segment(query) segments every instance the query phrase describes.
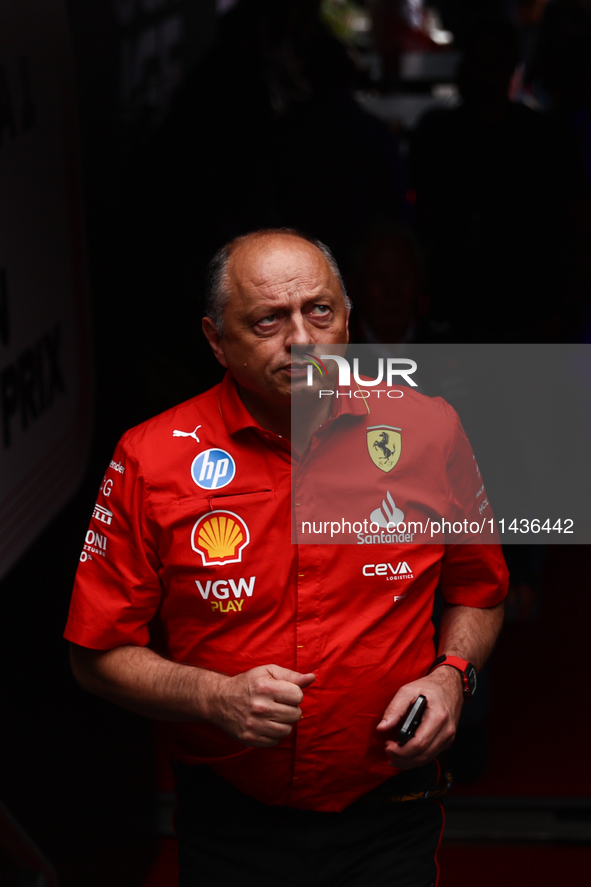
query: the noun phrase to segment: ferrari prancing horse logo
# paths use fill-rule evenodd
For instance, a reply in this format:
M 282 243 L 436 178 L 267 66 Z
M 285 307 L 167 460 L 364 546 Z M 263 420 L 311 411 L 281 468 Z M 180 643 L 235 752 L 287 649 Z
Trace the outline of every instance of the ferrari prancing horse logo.
M 388 426 L 374 426 L 367 429 L 367 444 L 369 454 L 374 464 L 381 470 L 387 473 L 395 467 L 399 460 L 401 453 L 401 429 Z

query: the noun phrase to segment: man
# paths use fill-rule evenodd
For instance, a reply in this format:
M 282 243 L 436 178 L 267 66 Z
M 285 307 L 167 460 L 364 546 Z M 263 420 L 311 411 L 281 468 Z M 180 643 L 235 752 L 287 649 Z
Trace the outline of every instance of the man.
M 441 809 L 430 801 L 390 801 L 394 797 L 429 793 L 437 782 L 435 756 L 452 742 L 468 678 L 451 663 L 427 673 L 434 656 L 430 615 L 438 578 L 447 601 L 438 651 L 482 667 L 500 627 L 507 571 L 495 546 L 405 546 L 389 548 L 382 559 L 415 558 L 405 600 L 398 608 L 363 571 L 365 546 L 291 545 L 289 533 L 292 461 L 303 470 L 308 446 L 322 449 L 323 436 L 342 421 L 365 436 L 366 416 L 346 407 L 338 416 L 325 401 L 291 451 L 291 388 L 302 388 L 302 368 L 291 359 L 291 345 L 337 345 L 347 342 L 348 305 L 335 263 L 325 247 L 290 231 L 263 231 L 240 238 L 220 252 L 213 263 L 210 302 L 202 327 L 218 360 L 228 371 L 222 384 L 124 435 L 102 485 L 78 573 L 66 634 L 71 641 L 73 670 L 83 687 L 143 715 L 178 722 L 177 778 L 180 885 L 230 884 L 247 872 L 260 884 L 433 885 L 437 876 L 434 857 L 442 826 Z M 415 737 L 403 746 L 394 741 L 400 721 L 419 694 L 427 696 L 427 709 Z M 438 449 L 444 449 L 458 432 L 456 415 L 445 404 L 437 421 Z M 408 395 L 419 415 L 436 420 L 429 398 Z M 432 447 L 432 431 L 420 430 Z M 390 780 L 392 771 L 413 771 Z

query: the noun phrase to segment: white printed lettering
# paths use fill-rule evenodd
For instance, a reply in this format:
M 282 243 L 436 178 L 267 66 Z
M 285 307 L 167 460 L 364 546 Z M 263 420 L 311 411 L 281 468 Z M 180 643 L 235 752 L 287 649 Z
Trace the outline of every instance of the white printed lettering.
M 256 577 L 252 576 L 249 580 L 248 585 L 244 578 L 240 578 L 237 587 L 233 579 L 228 580 L 235 598 L 240 598 L 242 590 L 245 592 L 246 596 L 251 597 L 253 593 Z
M 226 580 L 218 580 L 213 583 L 212 588 L 213 595 L 219 599 L 225 599 L 229 597 L 229 591 L 227 587 L 228 583 Z
M 229 598 L 231 590 L 235 599 L 240 599 L 243 591 L 247 597 L 252 597 L 257 577 L 253 576 L 248 579 L 241 577 L 236 581 L 232 579 L 226 580 L 206 581 L 205 586 L 198 580 L 194 580 L 203 599 L 208 601 L 210 590 L 215 597 L 221 600 Z

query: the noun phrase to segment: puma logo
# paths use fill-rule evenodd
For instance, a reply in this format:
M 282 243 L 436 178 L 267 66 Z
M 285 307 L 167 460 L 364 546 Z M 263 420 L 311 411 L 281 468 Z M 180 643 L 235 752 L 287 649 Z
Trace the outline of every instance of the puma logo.
M 190 437 L 194 438 L 196 442 L 200 442 L 200 440 L 196 433 L 201 426 L 202 425 L 198 425 L 193 432 L 187 432 L 179 430 L 173 430 L 173 437 Z

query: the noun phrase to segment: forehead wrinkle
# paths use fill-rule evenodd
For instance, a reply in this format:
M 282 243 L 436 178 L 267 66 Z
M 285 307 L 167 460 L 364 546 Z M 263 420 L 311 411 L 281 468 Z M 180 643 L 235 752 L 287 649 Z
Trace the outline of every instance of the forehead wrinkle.
M 243 288 L 253 295 L 261 297 L 261 296 L 275 299 L 285 296 L 290 297 L 302 288 L 302 283 L 295 274 L 294 276 L 286 279 L 269 279 L 269 277 L 251 278 L 243 284 Z
M 274 299 L 286 296 L 289 298 L 296 297 L 304 298 L 309 297 L 315 297 L 320 293 L 325 291 L 328 293 L 329 289 L 324 283 L 315 279 L 308 280 L 304 279 L 293 278 L 288 281 L 269 281 L 256 285 L 255 290 L 256 292 Z
M 314 298 L 324 294 L 328 297 L 332 294 L 329 280 L 324 280 L 318 275 L 297 273 L 292 276 L 277 279 L 277 274 L 271 279 L 267 276 L 262 277 L 250 275 L 245 279 L 238 279 L 238 288 L 244 295 L 258 298 L 276 301 L 285 297 L 290 299 L 295 297 L 299 299 Z

